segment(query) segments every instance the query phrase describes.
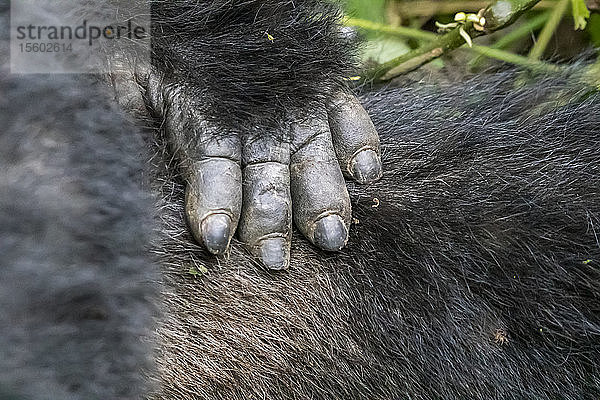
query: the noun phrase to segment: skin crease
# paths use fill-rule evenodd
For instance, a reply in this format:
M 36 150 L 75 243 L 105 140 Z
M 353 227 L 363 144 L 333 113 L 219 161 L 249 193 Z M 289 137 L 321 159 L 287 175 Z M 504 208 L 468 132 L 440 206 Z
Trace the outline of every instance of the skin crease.
M 339 27 L 339 11 L 333 4 L 312 0 L 294 2 L 279 0 L 238 2 L 202 1 L 193 4 L 183 1 L 151 1 L 153 24 L 153 65 L 148 69 L 119 63 L 111 80 L 123 107 L 144 119 L 151 114 L 162 128 L 188 186 L 186 219 L 197 241 L 215 255 L 224 255 L 234 234 L 248 245 L 249 250 L 270 269 L 285 269 L 289 266 L 292 219 L 311 243 L 325 250 L 340 251 L 347 243 L 351 208 L 342 175 L 365 185 L 378 180 L 382 173 L 378 135 L 367 113 L 347 90 L 344 78 L 350 75 L 355 46 Z M 248 66 L 260 62 L 261 68 L 244 68 L 236 73 L 241 57 Z M 267 30 L 273 33 L 268 40 L 255 32 Z M 216 51 L 219 59 L 210 61 Z M 179 15 L 187 15 L 184 24 Z M 229 51 L 234 56 L 229 62 Z

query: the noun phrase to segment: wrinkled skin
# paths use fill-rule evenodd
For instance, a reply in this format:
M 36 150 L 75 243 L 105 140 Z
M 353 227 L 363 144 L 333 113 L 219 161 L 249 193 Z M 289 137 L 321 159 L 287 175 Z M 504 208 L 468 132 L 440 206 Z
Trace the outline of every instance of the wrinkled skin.
M 214 254 L 224 254 L 237 227 L 239 239 L 271 269 L 285 269 L 289 265 L 292 230 L 292 218 L 302 234 L 318 247 L 330 251 L 339 251 L 346 245 L 350 224 L 351 206 L 343 175 L 360 183 L 370 183 L 380 178 L 382 174 L 378 135 L 368 115 L 354 96 L 340 93 L 329 107 L 324 107 L 311 119 L 293 120 L 281 125 L 281 132 L 271 135 L 237 132 L 221 132 L 189 106 L 192 102 L 181 93 L 169 92 L 162 101 L 169 104 L 160 108 L 169 144 L 175 151 L 187 183 L 186 196 L 186 216 L 195 238 Z

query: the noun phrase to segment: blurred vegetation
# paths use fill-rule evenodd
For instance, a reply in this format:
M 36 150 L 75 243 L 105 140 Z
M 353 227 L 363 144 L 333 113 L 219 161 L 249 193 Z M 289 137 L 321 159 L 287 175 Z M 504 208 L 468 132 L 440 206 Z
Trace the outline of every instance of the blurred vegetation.
M 499 61 L 535 68 L 559 68 L 561 64 L 580 58 L 582 53 L 589 57 L 597 55 L 600 44 L 600 0 L 542 0 L 507 27 L 497 31 L 474 39 L 472 49 L 466 45 L 429 63 L 427 68 L 434 70 L 451 65 L 475 73 Z M 489 5 L 492 1 L 472 0 L 345 0 L 346 25 L 356 27 L 367 40 L 362 55 L 365 65 L 373 69 L 402 55 L 425 47 L 437 38 L 439 24 L 454 23 L 456 13 L 476 13 Z

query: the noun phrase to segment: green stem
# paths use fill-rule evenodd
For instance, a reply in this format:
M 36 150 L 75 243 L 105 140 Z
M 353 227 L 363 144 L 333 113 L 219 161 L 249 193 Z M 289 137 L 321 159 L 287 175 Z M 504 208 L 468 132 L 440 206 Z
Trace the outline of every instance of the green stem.
M 426 43 L 417 49 L 387 62 L 372 69 L 365 74 L 365 80 L 389 80 L 397 76 L 410 72 L 450 51 L 462 46 L 465 42 L 458 30 L 463 29 L 473 38 L 485 34 L 473 28 L 473 24 L 469 22 L 461 27 L 454 29 L 443 36 L 439 36 L 431 42 Z M 514 22 L 517 18 L 536 4 L 540 0 L 496 0 L 487 7 L 483 12 L 486 22 L 485 27 L 487 32 L 492 32 L 503 28 Z
M 366 20 L 351 18 L 345 19 L 345 25 L 364 29 L 387 35 L 400 37 L 404 38 L 408 37 L 431 42 L 435 41 L 439 36 L 433 33 L 417 29 L 402 27 L 395 27 Z M 497 59 L 501 61 L 518 65 L 536 71 L 556 72 L 559 68 L 557 66 L 529 59 L 525 57 L 501 50 L 478 45 L 474 45 L 473 48 L 466 48 L 483 56 Z
M 432 42 L 426 43 L 419 48 L 376 67 L 368 71 L 365 75 L 365 80 L 389 80 L 397 76 L 410 72 L 450 51 L 462 46 L 465 42 L 459 32 L 461 28 L 473 38 L 485 34 L 474 28 L 470 22 L 458 28 L 456 28 L 444 35 L 436 37 Z M 485 27 L 487 32 L 492 32 L 503 28 L 514 22 L 517 18 L 536 4 L 540 0 L 496 0 L 487 7 L 483 12 L 486 22 Z
M 472 50 L 486 57 L 494 58 L 502 61 L 521 66 L 536 72 L 546 72 L 555 73 L 561 71 L 562 68 L 556 65 L 546 63 L 542 62 L 501 50 L 483 46 L 473 45 Z
M 496 0 L 485 9 L 483 15 L 486 19 L 486 33 L 493 32 L 502 29 L 516 21 L 522 14 L 530 9 L 537 4 L 541 0 Z
M 419 29 L 411 28 L 400 26 L 396 27 L 367 20 L 354 18 L 344 18 L 344 25 L 352 27 L 356 27 L 375 32 L 407 38 L 411 38 L 419 40 L 431 41 L 436 39 L 439 35 Z
M 548 20 L 551 13 L 549 10 L 534 17 L 525 23 L 519 26 L 510 32 L 504 35 L 500 38 L 490 47 L 494 49 L 504 49 L 512 44 L 535 31 L 544 25 Z M 470 61 L 470 67 L 472 68 L 477 67 L 486 56 L 481 55 Z
M 435 40 L 424 44 L 417 49 L 400 56 L 382 64 L 367 72 L 364 77 L 368 80 L 380 80 L 385 81 L 414 70 L 427 63 L 464 44 L 464 39 L 460 36 L 458 28 L 442 36 L 436 36 Z M 468 23 L 463 27 L 467 32 L 476 31 L 472 28 L 472 24 Z
M 554 33 L 567 10 L 570 0 L 560 0 L 555 7 L 550 18 L 544 27 L 535 44 L 532 48 L 529 54 L 529 58 L 536 60 L 540 59 L 545 51 Z
M 407 1 L 398 2 L 398 10 L 401 15 L 406 18 L 417 17 L 431 17 L 437 15 L 453 14 L 459 11 L 466 11 L 473 12 L 485 7 L 489 4 L 489 1 L 479 0 L 428 0 L 420 0 L 417 7 L 413 2 Z M 546 10 L 553 9 L 556 4 L 556 0 L 542 0 L 534 7 L 538 10 Z

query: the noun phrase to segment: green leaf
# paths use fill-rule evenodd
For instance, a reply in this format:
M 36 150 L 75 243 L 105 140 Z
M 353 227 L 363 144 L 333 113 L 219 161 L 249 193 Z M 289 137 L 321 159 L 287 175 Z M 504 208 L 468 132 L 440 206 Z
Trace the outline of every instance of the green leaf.
M 376 22 L 385 22 L 385 0 L 372 0 L 368 1 L 360 0 L 349 0 L 345 2 L 345 9 L 348 14 L 356 18 L 360 18 L 370 20 Z
M 586 30 L 590 37 L 592 44 L 596 47 L 600 47 L 600 14 L 592 14 L 588 22 Z
M 590 16 L 590 13 L 586 5 L 584 0 L 571 0 L 572 6 L 572 12 L 574 20 L 575 30 L 581 29 L 581 30 L 585 29 L 587 24 L 587 20 Z
M 382 63 L 410 51 L 410 47 L 402 40 L 392 37 L 377 36 L 367 42 L 363 47 L 362 58 L 365 60 L 373 61 L 378 63 Z
M 205 274 L 208 272 L 208 269 L 202 265 L 197 265 L 199 266 L 194 266 L 190 267 L 189 271 L 187 272 L 191 275 L 195 277 Z

